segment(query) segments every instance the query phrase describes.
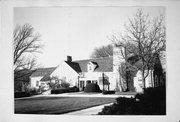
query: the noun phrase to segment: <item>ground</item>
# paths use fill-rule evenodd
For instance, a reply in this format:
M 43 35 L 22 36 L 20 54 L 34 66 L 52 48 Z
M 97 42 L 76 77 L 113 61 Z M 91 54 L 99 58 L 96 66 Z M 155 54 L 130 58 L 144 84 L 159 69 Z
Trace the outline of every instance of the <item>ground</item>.
M 87 108 L 99 105 L 104 104 L 115 102 L 115 98 L 91 97 L 48 97 L 43 96 L 39 97 L 22 99 L 16 99 L 15 102 L 15 113 L 18 114 L 61 114 L 70 112 Z

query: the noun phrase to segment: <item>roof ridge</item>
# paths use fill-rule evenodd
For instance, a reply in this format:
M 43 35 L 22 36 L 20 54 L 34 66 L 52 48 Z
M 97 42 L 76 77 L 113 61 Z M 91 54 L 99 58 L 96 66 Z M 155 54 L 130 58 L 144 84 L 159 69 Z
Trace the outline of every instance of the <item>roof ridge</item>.
M 99 59 L 110 58 L 114 56 L 107 56 L 105 57 L 94 58 L 84 59 L 78 60 L 74 60 L 71 62 L 75 62 L 88 60 L 94 60 Z
M 56 68 L 58 66 L 54 67 L 48 67 L 38 68 L 34 70 L 41 69 L 45 69 Z

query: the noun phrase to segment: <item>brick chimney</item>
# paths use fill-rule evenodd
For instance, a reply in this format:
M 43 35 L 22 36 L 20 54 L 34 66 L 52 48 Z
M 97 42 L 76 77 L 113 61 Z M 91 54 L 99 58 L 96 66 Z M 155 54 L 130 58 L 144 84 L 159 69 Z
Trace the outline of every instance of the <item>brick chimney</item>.
M 72 56 L 67 56 L 67 61 L 70 62 L 72 61 Z

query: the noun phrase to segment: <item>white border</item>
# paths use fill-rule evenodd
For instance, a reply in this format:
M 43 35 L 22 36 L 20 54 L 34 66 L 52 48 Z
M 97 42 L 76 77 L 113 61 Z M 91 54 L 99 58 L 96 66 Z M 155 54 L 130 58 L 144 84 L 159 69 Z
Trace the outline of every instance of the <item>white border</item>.
M 179 77 L 180 69 L 180 49 L 179 45 L 180 41 L 180 1 L 156 0 L 151 1 L 149 0 L 141 1 L 143 0 L 127 0 L 129 1 L 121 0 L 85 0 L 87 1 L 79 0 L 15 0 L 2 0 L 0 3 L 0 10 L 1 14 L 0 19 L 1 24 L 0 25 L 0 34 L 1 32 L 0 41 L 0 77 L 1 75 L 0 84 L 0 98 L 1 96 L 0 103 L 0 121 L 21 121 L 25 122 L 32 121 L 77 121 L 81 122 L 88 121 L 92 122 L 93 121 L 114 121 L 124 122 L 135 121 L 139 121 L 141 122 L 146 121 L 151 122 L 149 121 L 157 122 L 161 121 L 166 122 L 176 122 L 180 121 L 180 104 L 180 81 Z M 12 43 L 13 23 L 13 8 L 16 7 L 58 7 L 61 6 L 117 6 L 121 7 L 130 6 L 166 6 L 167 30 L 167 90 L 167 112 L 166 116 L 74 116 L 66 115 L 68 116 L 62 115 L 22 115 L 14 114 L 13 84 L 13 66 L 12 62 L 13 58 L 12 53 Z

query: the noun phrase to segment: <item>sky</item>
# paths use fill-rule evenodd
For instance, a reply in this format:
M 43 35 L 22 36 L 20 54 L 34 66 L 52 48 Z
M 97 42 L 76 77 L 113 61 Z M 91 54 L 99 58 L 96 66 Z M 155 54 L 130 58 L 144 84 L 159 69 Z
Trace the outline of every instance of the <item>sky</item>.
M 41 42 L 44 46 L 41 54 L 35 54 L 37 59 L 37 63 L 45 67 L 50 67 L 59 65 L 63 60 L 66 60 L 67 55 L 72 56 L 73 61 L 74 60 L 89 59 L 95 47 L 99 47 L 103 45 L 111 44 L 112 43 L 108 38 L 114 33 L 122 32 L 124 29 L 124 24 L 128 22 L 128 18 L 134 17 L 133 16 L 139 8 L 143 10 L 144 13 L 149 13 L 150 17 L 154 17 L 159 15 L 161 13 L 165 14 L 165 7 L 41 7 L 34 8 L 22 7 L 14 8 L 14 9 L 14 29 L 16 25 L 22 26 L 23 24 L 28 23 L 34 27 L 34 31 L 39 33 L 41 36 Z

